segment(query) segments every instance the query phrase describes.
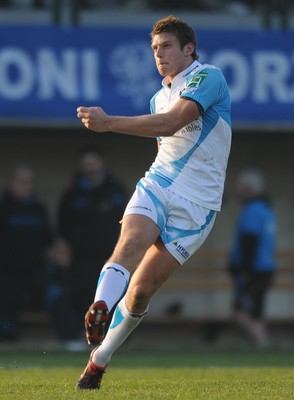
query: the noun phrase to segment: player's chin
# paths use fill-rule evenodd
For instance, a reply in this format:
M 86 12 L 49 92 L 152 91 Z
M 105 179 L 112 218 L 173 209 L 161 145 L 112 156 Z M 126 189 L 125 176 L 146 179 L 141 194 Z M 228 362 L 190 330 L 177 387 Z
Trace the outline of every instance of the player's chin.
M 165 65 L 157 65 L 157 67 L 159 74 L 163 76 L 167 76 L 168 74 L 168 70 Z
M 166 70 L 162 70 L 158 69 L 159 74 L 164 77 L 168 75 L 169 75 L 167 71 Z

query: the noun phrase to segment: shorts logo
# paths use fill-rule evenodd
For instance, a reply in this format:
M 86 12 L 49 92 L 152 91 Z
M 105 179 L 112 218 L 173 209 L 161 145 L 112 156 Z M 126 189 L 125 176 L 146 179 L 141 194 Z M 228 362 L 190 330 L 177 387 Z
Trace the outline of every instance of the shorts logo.
M 181 254 L 183 258 L 188 259 L 190 255 L 188 251 L 184 248 L 183 247 L 182 245 L 178 244 L 178 242 L 173 242 L 174 246 L 175 246 L 177 251 Z
M 148 211 L 152 213 L 152 209 L 148 208 L 149 207 L 139 206 L 132 206 L 128 208 L 133 209 L 142 209 Z

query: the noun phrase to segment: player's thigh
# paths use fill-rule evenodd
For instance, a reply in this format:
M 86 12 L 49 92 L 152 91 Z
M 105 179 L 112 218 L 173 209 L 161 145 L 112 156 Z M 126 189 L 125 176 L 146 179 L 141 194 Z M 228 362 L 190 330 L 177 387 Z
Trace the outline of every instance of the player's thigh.
M 141 249 L 141 247 L 145 248 L 145 252 L 159 237 L 160 231 L 157 225 L 150 218 L 143 215 L 131 215 L 131 214 L 124 217 L 122 224 L 121 234 L 119 241 L 123 243 L 132 239 Z
M 163 283 L 167 281 L 170 276 L 179 268 L 180 264 L 170 253 L 159 238 L 148 250 L 145 255 L 134 274 L 131 280 L 129 289 L 130 291 L 135 290 L 149 298 L 161 287 Z
M 146 252 L 157 239 L 159 237 L 160 231 L 157 225 L 149 218 L 143 215 L 136 214 L 136 215 L 128 214 L 123 219 L 120 237 L 112 255 L 109 261 L 119 263 L 131 271 L 135 269 L 144 256 Z

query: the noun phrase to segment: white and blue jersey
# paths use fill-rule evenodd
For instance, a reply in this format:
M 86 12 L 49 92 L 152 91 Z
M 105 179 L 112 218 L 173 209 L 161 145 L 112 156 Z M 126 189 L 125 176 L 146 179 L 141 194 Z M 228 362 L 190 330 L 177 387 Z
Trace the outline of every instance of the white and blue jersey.
M 157 157 L 143 178 L 138 182 L 136 190 L 128 204 L 124 215 L 135 214 L 145 215 L 153 220 L 157 225 L 161 232 L 160 236 L 167 249 L 181 265 L 195 253 L 208 236 L 213 226 L 216 216 L 216 212 L 220 210 L 224 185 L 225 177 L 231 142 L 230 98 L 226 82 L 220 70 L 213 66 L 200 64 L 196 60 L 190 67 L 176 76 L 170 84 L 168 76 L 163 81 L 163 88 L 151 99 L 151 113 L 165 113 L 182 97 L 197 102 L 201 111 L 201 116 L 171 136 L 158 138 L 160 145 Z
M 157 156 L 145 176 L 156 181 L 162 186 L 197 204 L 212 210 L 219 211 L 221 206 L 226 170 L 231 144 L 231 127 L 230 112 L 231 106 L 230 97 L 226 81 L 220 69 L 211 65 L 202 65 L 196 60 L 191 66 L 176 76 L 170 85 L 168 77 L 164 78 L 162 88 L 151 100 L 151 113 L 163 113 L 168 111 L 180 97 L 195 101 L 199 106 L 202 112 L 201 116 L 171 136 L 158 138 L 160 146 Z

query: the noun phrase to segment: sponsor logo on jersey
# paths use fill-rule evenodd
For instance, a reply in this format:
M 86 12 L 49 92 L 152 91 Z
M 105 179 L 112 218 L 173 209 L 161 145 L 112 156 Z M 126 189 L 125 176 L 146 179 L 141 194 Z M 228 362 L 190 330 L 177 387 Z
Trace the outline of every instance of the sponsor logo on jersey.
M 199 87 L 205 79 L 207 77 L 208 73 L 206 72 L 200 72 L 200 73 L 192 77 L 193 78 L 189 81 L 187 86 L 190 87 Z
M 193 132 L 202 130 L 201 129 L 201 125 L 200 123 L 195 121 L 190 124 L 189 124 L 175 134 L 176 135 L 184 134 Z

